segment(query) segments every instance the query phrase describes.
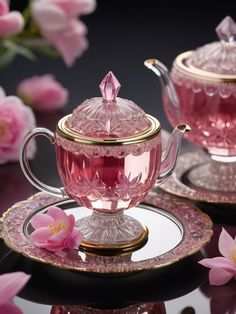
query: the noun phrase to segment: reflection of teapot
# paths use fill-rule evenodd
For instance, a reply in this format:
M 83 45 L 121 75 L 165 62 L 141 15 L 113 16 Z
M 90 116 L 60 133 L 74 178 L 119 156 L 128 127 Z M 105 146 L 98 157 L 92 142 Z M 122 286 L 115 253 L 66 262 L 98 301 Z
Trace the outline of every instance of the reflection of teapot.
M 152 303 L 140 304 L 131 305 L 127 307 L 120 309 L 97 309 L 89 306 L 81 305 L 53 305 L 50 314 L 80 314 L 84 313 L 91 314 L 106 314 L 104 313 L 111 314 L 162 314 L 166 314 L 166 312 L 164 302 L 156 302 Z
M 167 116 L 172 125 L 181 122 L 187 123 L 191 126 L 192 132 L 188 134 L 188 139 L 198 146 L 207 150 L 213 160 L 219 161 L 223 163 L 210 163 L 202 168 L 198 167 L 190 172 L 189 178 L 192 183 L 201 187 L 206 188 L 227 191 L 236 191 L 236 168 L 234 169 L 227 167 L 226 162 L 228 164 L 236 161 L 236 68 L 236 24 L 230 17 L 226 17 L 219 25 L 216 29 L 220 41 L 208 44 L 194 51 L 185 52 L 178 55 L 174 61 L 170 76 L 167 69 L 162 63 L 155 59 L 150 59 L 145 61 L 145 65 L 158 75 L 160 79 L 162 88 L 164 105 Z
M 133 102 L 116 97 L 121 85 L 110 71 L 102 82 L 100 86 L 103 97 L 90 99 L 81 104 L 73 113 L 63 118 L 58 122 L 55 134 L 46 129 L 38 128 L 29 133 L 24 142 L 21 157 L 21 165 L 25 175 L 32 184 L 42 190 L 52 194 L 71 197 L 86 207 L 94 210 L 92 215 L 78 221 L 78 226 L 83 233 L 85 240 L 82 245 L 92 248 L 113 248 L 122 247 L 127 249 L 127 245 L 133 248 L 137 243 L 146 242 L 148 231 L 136 220 L 123 214 L 123 210 L 133 207 L 143 200 L 145 196 L 155 185 L 159 184 L 171 174 L 175 166 L 181 140 L 185 132 L 190 128 L 186 125 L 178 125 L 173 132 L 162 161 L 161 134 L 161 126 L 158 120 L 147 114 Z M 43 135 L 49 138 L 55 144 L 58 169 L 64 188 L 56 188 L 48 186 L 41 182 L 32 174 L 26 155 L 29 141 L 37 135 Z

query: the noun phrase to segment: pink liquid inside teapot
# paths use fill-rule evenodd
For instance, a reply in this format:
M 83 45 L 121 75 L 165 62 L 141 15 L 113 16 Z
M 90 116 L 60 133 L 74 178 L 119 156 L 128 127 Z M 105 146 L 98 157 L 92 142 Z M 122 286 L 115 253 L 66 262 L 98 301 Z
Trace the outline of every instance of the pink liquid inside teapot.
M 110 71 L 100 85 L 102 96 L 86 100 L 74 110 L 72 114 L 65 116 L 58 122 L 55 134 L 45 128 L 37 128 L 29 133 L 24 142 L 20 160 L 22 169 L 25 175 L 32 184 L 39 189 L 48 193 L 65 197 L 71 197 L 81 205 L 93 210 L 92 215 L 78 220 L 77 225 L 84 235 L 82 246 L 85 250 L 89 248 L 96 249 L 128 249 L 145 242 L 148 233 L 147 228 L 135 219 L 123 213 L 123 211 L 139 204 L 150 190 L 171 174 L 175 166 L 181 140 L 185 132 L 189 130 L 188 125 L 180 125 L 176 127 L 169 141 L 167 149 L 162 159 L 161 134 L 161 127 L 159 121 L 146 113 L 132 101 L 117 97 L 121 85 Z M 37 135 L 43 135 L 49 138 L 55 147 L 58 170 L 63 185 L 62 189 L 51 187 L 41 182 L 33 175 L 27 159 L 27 146 L 30 140 Z
M 215 28 L 220 41 L 207 44 L 193 51 L 189 51 L 182 53 L 175 58 L 170 76 L 167 69 L 160 61 L 153 59 L 145 61 L 145 65 L 156 73 L 160 79 L 163 93 L 163 100 L 165 111 L 170 122 L 173 126 L 180 121 L 189 124 L 193 130 L 186 136 L 190 141 L 199 147 L 205 149 L 208 153 L 210 157 L 208 164 L 200 165 L 191 170 L 188 175 L 189 182 L 194 185 L 201 188 L 219 191 L 220 192 L 236 192 L 236 74 L 236 24 L 231 17 L 227 17 Z

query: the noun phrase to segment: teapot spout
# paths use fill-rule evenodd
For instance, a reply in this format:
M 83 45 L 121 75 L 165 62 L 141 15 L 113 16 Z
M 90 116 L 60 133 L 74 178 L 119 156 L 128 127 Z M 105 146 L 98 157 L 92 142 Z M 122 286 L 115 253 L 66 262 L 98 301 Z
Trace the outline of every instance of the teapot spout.
M 183 136 L 186 132 L 190 131 L 191 129 L 188 125 L 184 124 L 180 125 L 178 125 L 173 131 L 167 145 L 167 147 L 164 153 L 161 164 L 160 172 L 156 182 L 156 186 L 160 184 L 167 178 L 171 175 L 175 168 Z
M 169 74 L 168 70 L 166 66 L 156 59 L 149 59 L 144 62 L 145 66 L 150 69 L 159 77 L 161 85 L 163 96 L 166 96 L 169 100 L 172 105 L 176 110 L 176 112 L 178 112 L 179 104 L 179 100 L 176 91 Z

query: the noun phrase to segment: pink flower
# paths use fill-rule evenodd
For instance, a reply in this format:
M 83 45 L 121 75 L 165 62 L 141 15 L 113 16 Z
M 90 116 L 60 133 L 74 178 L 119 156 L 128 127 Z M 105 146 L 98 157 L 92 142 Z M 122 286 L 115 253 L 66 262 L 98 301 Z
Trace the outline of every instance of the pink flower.
M 35 127 L 35 120 L 34 115 L 32 109 L 24 105 L 18 97 L 14 96 L 6 96 L 2 88 L 0 88 L 0 165 L 9 161 L 17 161 L 19 158 L 19 153 L 24 136 L 32 129 Z M 28 150 L 28 157 L 33 158 L 36 148 L 35 144 L 36 143 L 32 142 Z
M 226 283 L 233 278 L 236 278 L 236 239 L 233 239 L 227 232 L 227 231 L 222 228 L 222 231 L 220 235 L 218 244 L 219 250 L 223 257 L 206 258 L 200 261 L 199 263 L 211 269 L 209 273 L 209 278 L 210 284 L 218 286 L 222 285 Z
M 0 0 L 0 36 L 8 36 L 20 33 L 24 26 L 24 20 L 20 12 L 14 11 L 9 12 L 9 8 L 8 1 L 6 0 Z
M 56 4 L 56 5 L 62 9 L 70 16 L 75 16 L 73 17 L 80 15 L 89 14 L 93 12 L 95 10 L 96 6 L 96 2 L 93 0 L 51 0 L 51 2 Z
M 73 249 L 78 247 L 82 239 L 82 235 L 80 231 L 75 227 L 75 219 L 73 215 L 66 215 L 64 211 L 57 207 L 49 207 L 47 213 L 44 214 L 40 213 L 34 216 L 31 220 L 32 225 L 35 230 L 30 237 L 33 243 L 38 247 L 47 249 L 51 251 L 56 252 L 60 251 L 66 248 Z
M 32 15 L 42 34 L 48 41 L 56 47 L 62 56 L 67 66 L 72 66 L 75 61 L 84 51 L 89 46 L 85 37 L 87 31 L 85 25 L 77 19 L 77 16 L 81 14 L 90 14 L 95 8 L 96 4 L 95 0 L 39 0 L 32 3 Z
M 22 312 L 17 306 L 13 304 L 12 299 L 25 285 L 28 281 L 30 277 L 30 275 L 28 275 L 22 272 L 15 272 L 11 273 L 7 273 L 0 276 L 0 313 L 11 314 L 22 314 Z
M 66 104 L 68 100 L 68 90 L 63 87 L 59 82 L 57 82 L 53 76 L 48 74 L 49 75 L 38 76 L 34 76 L 30 78 L 24 80 L 19 84 L 17 89 L 17 93 L 25 102 L 27 104 L 31 106 L 37 110 L 51 110 L 60 108 Z
M 62 56 L 67 66 L 72 66 L 77 58 L 81 56 L 88 46 L 87 38 L 85 37 L 87 30 L 84 24 L 76 19 L 72 19 L 68 24 L 66 29 L 62 30 L 64 31 L 54 33 L 48 37 L 49 41 L 56 47 Z

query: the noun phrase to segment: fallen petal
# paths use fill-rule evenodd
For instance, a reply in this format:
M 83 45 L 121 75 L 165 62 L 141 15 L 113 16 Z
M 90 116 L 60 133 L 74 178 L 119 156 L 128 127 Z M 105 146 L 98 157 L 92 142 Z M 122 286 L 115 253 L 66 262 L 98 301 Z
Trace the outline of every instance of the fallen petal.
M 233 274 L 224 269 L 214 268 L 212 268 L 209 273 L 209 280 L 211 285 L 219 286 L 224 284 L 228 282 L 233 276 Z
M 218 245 L 220 253 L 225 257 L 231 260 L 232 260 L 232 253 L 233 249 L 236 249 L 236 244 L 234 240 L 224 228 L 223 227 L 220 235 L 219 238 L 219 243 Z
M 236 272 L 236 266 L 232 261 L 227 259 L 224 257 L 216 257 L 214 258 L 207 258 L 200 261 L 198 262 L 202 265 L 209 268 L 213 268 L 222 269 L 220 268 L 227 270 L 227 271 L 235 274 Z
M 24 286 L 28 281 L 31 276 L 26 274 L 23 272 L 13 272 L 11 273 L 7 273 L 0 276 L 0 305 L 2 305 L 13 298 Z M 0 311 L 0 313 L 6 313 L 1 311 Z
M 5 314 L 23 314 L 22 312 L 14 303 L 10 302 L 7 302 L 1 305 L 0 306 L 0 313 Z

